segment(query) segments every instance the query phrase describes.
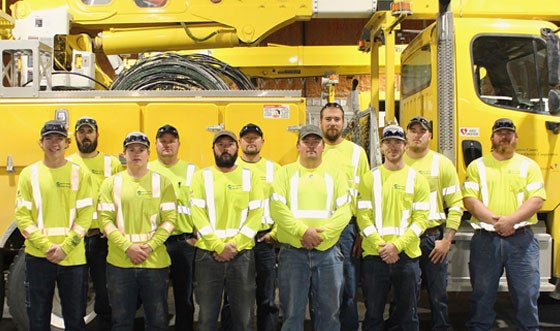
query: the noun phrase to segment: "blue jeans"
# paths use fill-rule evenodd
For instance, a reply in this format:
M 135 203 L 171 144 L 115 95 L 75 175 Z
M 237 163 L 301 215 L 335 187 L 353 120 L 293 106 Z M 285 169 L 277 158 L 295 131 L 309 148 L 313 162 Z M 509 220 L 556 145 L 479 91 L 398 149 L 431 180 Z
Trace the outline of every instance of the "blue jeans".
M 92 280 L 95 296 L 94 311 L 97 315 L 96 320 L 96 330 L 111 330 L 111 309 L 109 303 L 106 283 L 106 260 L 108 249 L 107 238 L 102 237 L 98 234 L 84 238 L 86 250 L 86 257 L 90 276 Z
M 387 264 L 378 256 L 366 256 L 362 261 L 362 286 L 366 308 L 366 313 L 362 326 L 362 330 L 366 331 L 375 330 L 383 330 L 384 326 L 384 320 L 383 315 L 388 294 L 390 289 L 392 289 L 393 309 L 391 316 L 391 323 L 399 328 L 399 330 L 419 330 L 419 323 L 417 309 L 419 292 L 420 270 L 418 258 L 410 258 L 404 252 L 399 255 L 400 259 L 395 264 Z
M 353 222 L 347 225 L 341 234 L 338 243 L 340 250 L 344 257 L 343 271 L 344 273 L 344 283 L 342 299 L 340 309 L 340 320 L 341 326 L 340 330 L 345 331 L 356 331 L 359 327 L 357 300 L 358 276 L 360 274 L 359 270 L 360 266 L 360 258 L 354 257 L 352 256 L 352 252 L 357 233 L 357 225 Z
M 120 268 L 107 263 L 107 279 L 109 298 L 112 310 L 112 331 L 132 331 L 134 327 L 134 319 L 137 308 L 138 298 L 141 299 L 144 310 L 145 318 L 144 330 L 168 330 L 168 290 L 169 268 L 147 269 L 149 268 Z
M 241 251 L 233 260 L 226 262 L 217 262 L 214 258 L 212 252 L 197 248 L 195 262 L 195 278 L 194 287 L 196 299 L 199 305 L 198 331 L 218 331 L 218 317 L 222 300 L 222 296 L 225 290 L 231 310 L 231 321 L 232 329 L 236 331 L 247 330 L 253 330 L 253 309 L 255 302 L 255 273 L 254 254 L 252 250 Z
M 279 266 L 278 273 L 280 300 L 281 307 L 284 315 L 282 330 L 292 331 L 303 330 L 304 326 L 306 304 L 309 298 L 310 309 L 314 311 L 313 325 L 315 330 L 340 330 L 340 324 L 339 317 L 343 283 L 343 263 L 344 257 L 336 245 L 324 251 L 312 250 L 297 248 L 283 243 L 279 253 Z
M 420 258 L 420 264 L 422 280 L 428 292 L 431 312 L 431 322 L 432 326 L 431 330 L 448 330 L 451 325 L 448 315 L 447 275 L 448 267 L 448 261 L 447 256 L 443 262 L 435 264 L 430 260 L 429 255 L 435 247 L 435 241 L 443 238 L 441 228 L 437 233 L 427 234 L 421 237 L 420 247 L 422 251 L 422 255 Z
M 27 301 L 27 312 L 29 320 L 29 331 L 50 331 L 51 314 L 55 285 L 56 284 L 60 298 L 61 307 L 66 331 L 86 330 L 84 319 L 86 311 L 87 277 L 87 269 L 86 265 L 69 266 L 61 266 L 50 262 L 45 258 L 36 257 L 26 254 L 25 257 L 25 282 Z
M 187 236 L 186 234 L 170 236 L 166 242 L 166 247 L 172 263 L 170 267 L 170 276 L 173 286 L 173 290 L 175 305 L 175 331 L 192 331 L 194 319 L 193 285 L 194 271 L 194 261 L 196 248 L 186 242 Z
M 469 330 L 491 330 L 496 316 L 494 308 L 500 278 L 505 268 L 509 292 L 512 300 L 517 330 L 538 330 L 538 308 L 537 301 L 539 294 L 540 279 L 539 266 L 539 249 L 538 242 L 531 230 L 527 230 L 507 237 L 501 237 L 494 233 L 478 230 L 473 235 L 470 245 L 470 256 L 469 267 L 471 283 L 473 290 L 470 300 L 472 309 L 470 318 L 467 324 Z

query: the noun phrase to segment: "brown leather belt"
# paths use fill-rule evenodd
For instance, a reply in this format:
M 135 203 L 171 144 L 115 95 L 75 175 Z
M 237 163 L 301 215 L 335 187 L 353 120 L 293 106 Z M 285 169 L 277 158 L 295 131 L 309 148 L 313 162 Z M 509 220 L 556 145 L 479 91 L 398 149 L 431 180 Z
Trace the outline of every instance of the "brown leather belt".
M 101 233 L 99 229 L 97 228 L 95 229 L 89 229 L 86 235 L 88 237 L 99 235 L 101 235 Z

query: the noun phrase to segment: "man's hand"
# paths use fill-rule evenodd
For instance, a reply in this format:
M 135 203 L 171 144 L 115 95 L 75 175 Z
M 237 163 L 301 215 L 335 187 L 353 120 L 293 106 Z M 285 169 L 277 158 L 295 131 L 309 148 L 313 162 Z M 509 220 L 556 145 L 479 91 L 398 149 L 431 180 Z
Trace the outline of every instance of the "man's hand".
M 392 264 L 396 263 L 399 259 L 400 258 L 396 246 L 392 243 L 382 243 L 378 245 L 380 245 L 381 249 L 379 249 L 379 254 L 381 258 L 384 262 L 388 264 Z
M 506 216 L 499 216 L 497 220 L 494 224 L 494 228 L 497 233 L 501 236 L 510 236 L 514 234 L 515 232 L 514 225 L 515 223 L 510 217 Z
M 227 262 L 233 259 L 237 254 L 238 253 L 236 245 L 233 243 L 226 243 L 223 251 L 219 254 L 215 252 L 214 253 L 213 255 L 216 261 L 221 262 Z
M 313 249 L 319 245 L 323 240 L 322 236 L 319 234 L 324 231 L 322 230 L 324 229 L 317 228 L 313 228 L 309 227 L 304 234 L 301 240 L 301 243 L 303 247 L 309 250 Z
M 58 264 L 59 263 L 65 258 L 67 254 L 63 251 L 60 245 L 56 244 L 52 244 L 51 246 L 46 253 L 46 259 L 52 263 Z
M 429 257 L 432 263 L 436 264 L 438 263 L 442 263 L 445 259 L 451 247 L 451 241 L 445 238 L 443 238 L 443 239 L 435 241 L 435 246 L 431 252 L 430 251 Z
M 145 261 L 147 258 L 149 254 L 143 247 L 146 244 L 133 243 L 126 251 L 126 253 L 129 258 L 133 264 L 139 264 Z
M 352 256 L 358 258 L 362 257 L 363 249 L 361 245 L 363 240 L 362 236 L 358 233 L 357 234 L 354 243 L 352 251 Z
M 278 244 L 278 243 L 272 236 L 270 232 L 269 232 L 260 237 L 257 241 L 260 242 L 265 242 L 275 246 L 279 245 Z

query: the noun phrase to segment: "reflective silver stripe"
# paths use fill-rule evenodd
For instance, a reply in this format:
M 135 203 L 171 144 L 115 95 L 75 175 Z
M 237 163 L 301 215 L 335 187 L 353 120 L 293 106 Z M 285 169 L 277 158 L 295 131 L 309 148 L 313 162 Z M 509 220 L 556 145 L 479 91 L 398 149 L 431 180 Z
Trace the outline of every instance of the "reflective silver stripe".
M 186 172 L 185 182 L 185 186 L 186 186 L 190 187 L 192 181 L 193 175 L 196 169 L 195 165 L 193 164 L 188 164 Z
M 262 207 L 262 200 L 251 200 L 248 205 L 248 209 L 251 210 L 257 209 Z
M 42 199 L 40 190 L 39 179 L 39 171 L 38 164 L 36 163 L 30 167 L 30 178 L 32 189 L 33 198 L 37 209 L 37 224 L 38 228 L 43 228 L 44 226 L 42 206 Z
M 115 205 L 112 203 L 99 203 L 98 205 L 98 209 L 101 211 L 115 211 Z
M 122 233 L 124 233 L 124 218 L 122 208 L 121 195 L 122 197 L 122 174 L 118 173 L 113 177 L 114 181 L 113 196 L 116 214 L 116 225 L 118 230 Z
M 535 183 L 531 183 L 526 186 L 526 190 L 530 192 L 531 191 L 543 188 L 544 186 L 545 185 L 541 182 L 533 182 Z
M 358 190 L 354 188 L 349 188 L 349 192 L 351 196 L 352 197 L 356 197 L 358 193 Z
M 206 202 L 208 215 L 212 230 L 216 228 L 216 213 L 214 189 L 213 177 L 212 174 L 211 169 L 203 169 L 204 186 L 205 184 Z
M 24 207 L 29 210 L 33 209 L 32 208 L 32 202 L 30 201 L 25 200 L 21 199 L 18 199 L 17 202 L 17 206 L 20 207 Z
M 525 199 L 525 194 L 522 190 L 522 192 L 518 192 L 517 195 L 517 204 L 518 208 L 522 205 Z
M 479 171 L 481 190 L 482 201 L 485 206 L 488 206 L 489 199 L 488 186 L 486 176 L 486 169 L 484 163 L 482 159 L 479 159 L 476 164 L 477 164 Z
M 325 173 L 324 176 L 326 192 L 326 197 L 325 206 L 326 210 L 303 210 L 299 209 L 298 192 L 299 194 L 299 171 L 297 171 L 290 180 L 290 186 L 291 210 L 293 214 L 296 218 L 326 218 L 330 217 L 332 213 L 331 209 L 333 200 L 334 188 L 334 183 L 332 177 Z
M 395 235 L 399 236 L 402 235 L 400 228 L 396 227 L 382 227 L 384 228 L 379 228 L 378 233 L 382 236 L 391 235 Z
M 370 200 L 359 200 L 357 203 L 357 209 L 371 209 L 373 208 L 372 203 Z
M 470 181 L 468 182 L 464 182 L 464 186 L 465 188 L 474 190 L 478 191 L 480 190 L 479 185 L 479 184 L 475 182 Z
M 155 198 L 160 198 L 161 196 L 161 177 L 159 173 L 152 172 L 152 197 Z
M 210 234 L 214 231 L 213 230 L 211 226 L 206 226 L 204 227 L 200 229 L 199 228 L 199 233 L 203 236 L 205 236 Z
M 191 204 L 194 206 L 201 208 L 205 208 L 206 205 L 205 200 L 196 198 L 192 198 L 194 199 L 191 199 Z
M 27 226 L 22 232 L 23 237 L 26 238 L 33 233 L 40 230 L 39 229 L 35 224 L 34 224 L 30 224 L 32 225 Z
M 262 224 L 274 224 L 274 220 L 271 218 L 270 213 L 270 201 L 269 199 L 265 199 L 262 201 L 263 213 Z
M 521 178 L 525 178 L 527 177 L 530 164 L 528 160 L 524 159 L 525 160 L 522 160 L 520 167 L 520 176 Z
M 352 163 L 352 165 L 354 170 L 353 177 L 353 181 L 355 185 L 359 184 L 360 178 L 357 173 L 358 171 L 358 167 L 360 155 L 360 148 L 357 144 L 353 144 Z
M 178 205 L 177 208 L 178 213 L 180 214 L 191 215 L 190 208 L 187 206 L 182 205 Z
M 273 193 L 272 196 L 272 200 L 275 201 L 279 201 L 283 203 L 284 204 L 288 203 L 287 202 L 286 198 L 284 196 L 280 195 L 277 193 Z
M 413 202 L 412 207 L 413 210 L 430 210 L 430 203 L 426 202 Z
M 376 228 L 372 225 L 368 225 L 363 231 L 364 236 L 367 237 L 368 237 L 373 234 L 377 232 Z
M 337 208 L 342 206 L 350 201 L 350 197 L 348 196 L 342 196 L 336 199 L 336 206 Z
M 440 176 L 439 175 L 439 172 L 440 154 L 434 153 L 433 156 L 432 161 L 431 176 L 436 177 Z
M 97 220 L 98 219 L 98 215 L 97 211 L 94 211 L 92 214 L 92 218 L 93 220 Z
M 400 235 L 403 235 L 406 231 L 409 225 L 410 214 L 411 214 L 410 210 L 408 209 L 404 209 L 401 214 L 400 229 Z
M 160 210 L 163 211 L 175 210 L 176 208 L 176 204 L 173 202 L 167 202 L 165 203 L 161 203 L 160 206 Z
M 460 191 L 460 187 L 457 183 L 456 185 L 454 185 L 442 188 L 442 194 L 443 196 L 450 195 L 456 193 Z
M 453 206 L 449 208 L 450 211 L 454 211 L 461 212 L 464 210 L 461 207 Z
M 125 238 L 126 238 L 132 242 L 135 243 L 145 242 L 149 240 L 153 237 L 154 233 L 145 233 L 141 234 L 124 234 Z
M 272 161 L 266 160 L 266 181 L 267 183 L 271 183 L 273 182 L 274 172 L 274 164 Z
M 428 205 L 429 211 L 429 215 L 428 219 L 432 220 L 439 219 L 441 219 L 437 216 L 438 212 L 437 195 L 437 191 L 431 191 L 429 197 L 429 207 Z M 413 203 L 413 209 L 415 208 Z
M 51 228 L 47 228 L 41 229 L 41 233 L 46 236 L 65 236 L 69 233 L 69 229 L 64 227 L 53 227 Z
M 373 207 L 375 212 L 374 219 L 374 224 L 377 229 L 381 229 L 383 226 L 382 204 L 383 206 L 382 191 L 381 174 L 379 168 L 375 168 L 372 172 L 373 178 L 372 192 L 373 200 Z
M 71 190 L 76 191 L 79 189 L 79 185 L 80 177 L 79 178 L 80 172 L 80 167 L 76 164 L 72 164 L 71 169 L 71 179 L 70 177 L 71 185 Z
M 244 192 L 250 192 L 251 190 L 251 176 L 252 174 L 250 170 L 245 168 L 243 168 L 242 171 L 242 187 Z
M 257 232 L 254 230 L 246 226 L 243 226 L 240 231 L 240 233 L 244 235 L 249 238 L 253 238 L 255 237 Z
M 80 199 L 76 201 L 76 208 L 81 208 L 94 205 L 93 204 L 93 200 L 90 196 L 89 198 Z
M 410 229 L 415 233 L 417 237 L 420 237 L 423 232 L 422 228 L 419 225 L 415 224 L 411 224 Z
M 108 223 L 110 224 L 105 225 L 103 229 L 104 229 L 105 234 L 108 235 L 112 232 L 117 230 L 117 229 L 114 224 Z
M 110 177 L 112 174 L 112 159 L 110 155 L 105 154 L 104 157 L 104 177 Z
M 320 219 L 326 219 L 331 216 L 330 215 L 329 211 L 321 210 L 295 210 L 297 211 L 293 211 L 294 217 L 299 218 Z
M 405 192 L 409 194 L 413 194 L 414 193 L 414 189 L 415 179 L 417 173 L 416 172 L 413 168 L 409 168 L 407 177 L 407 181 L 406 185 Z

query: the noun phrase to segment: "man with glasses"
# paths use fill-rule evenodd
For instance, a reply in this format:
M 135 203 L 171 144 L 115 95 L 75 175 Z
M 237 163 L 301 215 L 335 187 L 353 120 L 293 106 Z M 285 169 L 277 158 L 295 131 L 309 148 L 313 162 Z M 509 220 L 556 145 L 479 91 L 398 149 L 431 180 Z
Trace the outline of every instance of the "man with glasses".
M 326 164 L 342 170 L 346 175 L 352 199 L 352 211 L 355 216 L 355 200 L 357 193 L 357 187 L 360 177 L 369 170 L 369 164 L 365 150 L 360 146 L 342 137 L 342 132 L 344 128 L 344 109 L 337 103 L 327 103 L 320 111 L 320 123 L 325 143 L 324 147 L 323 160 Z M 338 244 L 344 257 L 344 287 L 340 310 L 341 331 L 357 331 L 359 326 L 357 303 L 357 293 L 359 270 L 361 254 L 361 240 L 354 216 L 341 234 Z
M 178 220 L 173 231 L 165 243 L 171 259 L 170 276 L 173 286 L 173 292 L 175 304 L 175 331 L 193 330 L 194 305 L 193 300 L 193 286 L 194 268 L 195 246 L 196 238 L 190 213 L 190 187 L 194 173 L 198 169 L 196 165 L 179 159 L 178 155 L 181 144 L 177 129 L 167 123 L 156 131 L 156 143 L 157 159 L 152 161 L 148 165 L 149 169 L 167 177 L 173 184 L 177 199 Z
M 142 302 L 145 315 L 144 329 L 148 330 L 168 330 L 168 287 L 170 258 L 164 243 L 174 229 L 177 219 L 176 197 L 173 185 L 167 177 L 148 169 L 148 165 L 150 141 L 146 135 L 140 132 L 131 132 L 126 136 L 123 145 L 127 169 L 104 180 L 101 187 L 98 208 L 100 223 L 108 239 L 109 245 L 107 260 L 107 283 L 112 314 L 113 330 L 133 330 L 138 297 Z
M 121 163 L 117 157 L 102 153 L 97 150 L 99 134 L 97 121 L 89 116 L 85 116 L 78 119 L 75 125 L 75 136 L 78 152 L 69 156 L 69 160 L 79 165 L 86 171 L 90 173 L 94 206 L 97 206 L 98 195 L 99 189 L 104 179 L 123 170 Z M 111 309 L 109 304 L 106 283 L 106 261 L 108 249 L 107 238 L 101 234 L 97 215 L 94 211 L 91 225 L 85 237 L 86 257 L 95 295 L 94 311 L 97 316 L 94 322 L 96 330 L 111 330 Z
M 384 329 L 383 315 L 388 293 L 392 289 L 393 310 L 390 321 L 403 330 L 418 330 L 419 324 L 417 311 L 420 274 L 419 259 L 421 255 L 420 244 L 420 236 L 427 227 L 429 208 L 429 186 L 426 178 L 405 164 L 403 156 L 407 145 L 403 129 L 396 125 L 387 125 L 383 130 L 381 141 L 381 150 L 385 158 L 383 164 L 362 176 L 358 190 L 357 213 L 357 221 L 363 237 L 362 245 L 364 258 L 362 262 L 362 287 L 367 310 L 362 326 L 363 331 Z
M 296 146 L 299 153 L 299 160 L 281 168 L 274 177 L 273 192 L 270 205 L 271 215 L 276 225 L 271 234 L 281 245 L 279 256 L 279 268 L 278 273 L 280 302 L 284 317 L 282 330 L 303 330 L 306 306 L 309 298 L 309 305 L 313 312 L 313 330 L 340 330 L 339 312 L 343 285 L 343 258 L 337 243 L 351 216 L 350 201 L 347 182 L 343 172 L 329 166 L 322 159 L 324 146 L 323 133 L 318 126 L 308 125 L 301 128 Z
M 539 269 L 539 245 L 530 226 L 538 222 L 536 214 L 541 207 L 546 196 L 542 174 L 538 164 L 532 160 L 515 152 L 518 139 L 515 124 L 509 119 L 503 118 L 495 121 L 492 130 L 491 140 L 492 146 L 491 153 L 471 162 L 468 167 L 463 189 L 465 207 L 472 215 L 470 222 L 475 231 L 470 244 L 470 254 L 469 267 L 471 284 L 473 288 L 471 296 L 471 315 L 467 325 L 470 330 L 491 330 L 496 316 L 494 308 L 500 278 L 505 269 L 510 296 L 511 294 L 517 329 L 526 330 L 539 330 L 539 325 L 537 300 L 539 295 L 540 276 Z
M 215 134 L 212 145 L 216 165 L 197 171 L 194 175 L 191 187 L 191 208 L 192 218 L 199 237 L 196 243 L 195 274 L 195 296 L 200 308 L 198 322 L 198 331 L 218 331 L 218 318 L 224 289 L 231 308 L 231 322 L 234 330 L 253 330 L 253 309 L 255 301 L 255 269 L 253 248 L 255 243 L 254 238 L 260 228 L 263 215 L 262 205 L 264 196 L 262 185 L 258 174 L 237 164 L 238 148 L 237 138 L 233 132 L 224 130 Z
M 448 263 L 447 256 L 456 232 L 459 227 L 463 210 L 462 196 L 457 173 L 451 161 L 446 157 L 429 149 L 429 145 L 433 133 L 431 124 L 425 117 L 419 116 L 411 119 L 408 124 L 406 133 L 408 145 L 404 158 L 405 163 L 427 178 L 430 186 L 430 210 L 428 227 L 422 235 L 420 245 L 422 252 L 420 263 L 423 281 L 427 289 L 430 301 L 432 330 L 448 330 L 451 325 L 448 315 L 447 276 Z
M 24 168 L 19 176 L 15 212 L 17 226 L 25 239 L 25 268 L 27 308 L 29 323 L 29 330 L 50 330 L 51 315 L 55 285 L 57 286 L 66 330 L 86 330 L 84 319 L 86 311 L 87 277 L 87 267 L 83 239 L 90 225 L 94 208 L 89 175 L 78 165 L 66 160 L 64 154 L 70 143 L 65 123 L 58 121 L 47 121 L 42 128 L 39 144 L 44 154 L 44 159 Z

